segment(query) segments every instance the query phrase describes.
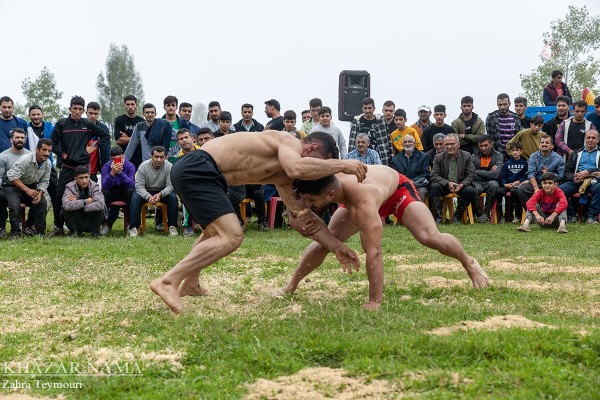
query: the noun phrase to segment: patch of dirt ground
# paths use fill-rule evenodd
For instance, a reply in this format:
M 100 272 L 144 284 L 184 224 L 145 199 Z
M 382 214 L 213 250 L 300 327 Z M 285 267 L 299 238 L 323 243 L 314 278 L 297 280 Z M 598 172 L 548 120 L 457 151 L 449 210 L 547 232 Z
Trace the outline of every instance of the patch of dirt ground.
M 380 380 L 367 380 L 363 378 L 357 378 L 349 377 L 343 369 L 335 369 L 323 367 L 304 369 L 292 375 L 279 377 L 273 380 L 258 379 L 255 383 L 247 385 L 249 392 L 245 400 L 284 399 L 309 400 L 342 399 L 346 400 L 355 399 L 367 399 L 400 398 L 401 394 L 398 389 L 386 381 Z
M 426 332 L 434 335 L 445 336 L 453 334 L 459 331 L 480 330 L 493 330 L 512 328 L 529 329 L 544 328 L 555 328 L 554 326 L 545 324 L 530 320 L 520 315 L 506 315 L 502 316 L 493 316 L 483 321 L 462 321 L 452 326 L 446 327 L 442 327 Z
M 23 394 L 15 393 L 10 393 L 12 394 L 4 395 L 0 395 L 0 400 L 62 400 L 65 398 L 63 395 L 59 395 L 56 397 L 48 397 L 32 396 Z

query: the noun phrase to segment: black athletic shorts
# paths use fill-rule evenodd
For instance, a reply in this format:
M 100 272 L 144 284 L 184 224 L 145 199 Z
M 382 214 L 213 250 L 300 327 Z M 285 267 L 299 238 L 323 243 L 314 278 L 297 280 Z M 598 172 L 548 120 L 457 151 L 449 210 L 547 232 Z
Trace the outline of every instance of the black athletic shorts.
M 195 150 L 177 160 L 173 166 L 171 173 L 171 181 L 176 192 L 180 197 L 195 222 L 200 224 L 204 228 L 216 219 L 226 214 L 235 213 L 227 194 L 227 182 L 211 155 L 203 150 Z

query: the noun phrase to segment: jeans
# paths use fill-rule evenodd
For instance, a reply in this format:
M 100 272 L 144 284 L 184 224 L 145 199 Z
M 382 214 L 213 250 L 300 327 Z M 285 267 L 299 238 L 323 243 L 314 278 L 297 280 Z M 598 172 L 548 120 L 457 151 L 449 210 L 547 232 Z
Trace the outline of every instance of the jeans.
M 136 192 L 132 194 L 130 206 L 129 207 L 129 229 L 134 228 L 138 229 L 141 224 L 141 206 L 148 202 Z M 168 222 L 168 226 L 177 226 L 178 208 L 178 203 L 176 194 L 172 192 L 165 197 L 161 197 L 160 202 L 166 204 L 167 208 Z M 159 192 L 158 191 L 152 192 L 150 191 L 151 196 Z M 145 214 L 142 218 L 146 218 Z

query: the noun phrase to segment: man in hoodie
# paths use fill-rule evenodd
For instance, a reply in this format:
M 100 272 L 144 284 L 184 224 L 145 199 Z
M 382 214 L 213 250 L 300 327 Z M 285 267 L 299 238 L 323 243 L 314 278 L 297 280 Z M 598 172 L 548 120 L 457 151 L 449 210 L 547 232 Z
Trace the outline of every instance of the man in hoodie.
M 567 85 L 562 81 L 563 77 L 562 71 L 558 70 L 554 70 L 551 75 L 553 80 L 544 88 L 543 93 L 543 98 L 545 106 L 552 106 L 556 105 L 558 96 L 567 96 L 572 102 L 572 97 Z
M 497 102 L 498 110 L 488 114 L 486 121 L 486 133 L 492 137 L 493 143 L 493 149 L 503 154 L 504 159 L 507 160 L 509 157 L 506 152 L 506 145 L 511 138 L 522 129 L 519 116 L 513 112 L 509 110 L 511 104 L 509 95 L 505 93 L 502 93 L 497 96 Z
M 351 123 L 349 139 L 349 145 L 348 152 L 355 150 L 356 137 L 358 133 L 365 133 L 369 136 L 370 148 L 378 152 L 380 156 L 383 165 L 390 165 L 393 154 L 393 149 L 390 137 L 387 133 L 387 128 L 385 122 L 381 116 L 374 114 L 375 104 L 373 98 L 367 97 L 362 100 L 362 110 L 363 114 L 355 117 Z
M 451 124 L 455 131 L 459 136 L 461 150 L 466 151 L 472 154 L 476 152 L 479 136 L 485 133 L 485 126 L 483 121 L 477 114 L 473 112 L 473 105 L 474 99 L 470 96 L 466 96 L 461 99 L 461 114 Z
M 62 199 L 62 204 L 64 211 L 64 217 L 71 236 L 80 236 L 85 232 L 91 232 L 92 237 L 101 237 L 100 229 L 105 213 L 105 199 L 98 183 L 90 179 L 89 171 L 87 166 L 81 165 L 75 168 L 75 177 L 73 181 L 66 185 Z
M 90 155 L 87 150 L 87 145 L 92 138 L 98 138 L 100 148 L 110 141 L 110 134 L 99 126 L 82 117 L 85 105 L 85 100 L 79 96 L 75 96 L 70 101 L 69 116 L 58 121 L 52 133 L 53 151 L 62 161 L 57 187 L 56 195 L 53 202 L 54 212 L 54 230 L 52 235 L 57 236 L 64 235 L 63 226 L 64 222 L 62 214 L 62 199 L 66 185 L 75 179 L 75 168 L 79 166 L 88 166 L 90 162 Z
M 264 126 L 255 119 L 253 117 L 253 104 L 246 103 L 241 106 L 241 113 L 242 119 L 237 122 L 234 126 L 236 132 L 261 132 L 264 130 Z

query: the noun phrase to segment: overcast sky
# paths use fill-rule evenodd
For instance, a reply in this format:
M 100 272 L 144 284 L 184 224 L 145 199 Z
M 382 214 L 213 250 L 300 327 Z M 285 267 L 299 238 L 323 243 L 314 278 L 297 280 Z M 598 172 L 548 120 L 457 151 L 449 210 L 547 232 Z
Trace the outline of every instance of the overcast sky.
M 458 115 L 460 98 L 467 94 L 475 98 L 475 111 L 484 117 L 496 108 L 496 94 L 506 92 L 513 98 L 521 92 L 519 74 L 527 73 L 537 66 L 543 45 L 542 33 L 549 30 L 550 21 L 566 16 L 568 5 L 587 6 L 591 14 L 600 15 L 600 0 L 585 0 L 568 2 L 555 0 L 527 1 L 506 0 L 497 2 L 432 0 L 428 1 L 313 1 L 244 1 L 240 0 L 202 1 L 57 1 L 0 0 L 4 38 L 3 61 L 0 66 L 1 93 L 23 104 L 21 83 L 26 77 L 36 78 L 45 65 L 54 73 L 66 107 L 71 95 L 80 94 L 87 101 L 97 100 L 95 80 L 104 67 L 110 43 L 127 45 L 142 76 L 146 100 L 161 108 L 164 97 L 171 94 L 191 103 L 216 100 L 238 120 L 241 103 L 254 103 L 256 119 L 264 123 L 267 119 L 263 111 L 265 99 L 275 98 L 280 101 L 283 110 L 292 109 L 299 113 L 308 107 L 308 99 L 319 97 L 337 113 L 339 73 L 343 70 L 367 70 L 371 76 L 371 95 L 379 112 L 385 100 L 392 99 L 398 108 L 406 109 L 410 124 L 416 120 L 418 105 L 446 104 L 448 111 L 448 123 Z M 337 123 L 347 136 L 349 123 Z

